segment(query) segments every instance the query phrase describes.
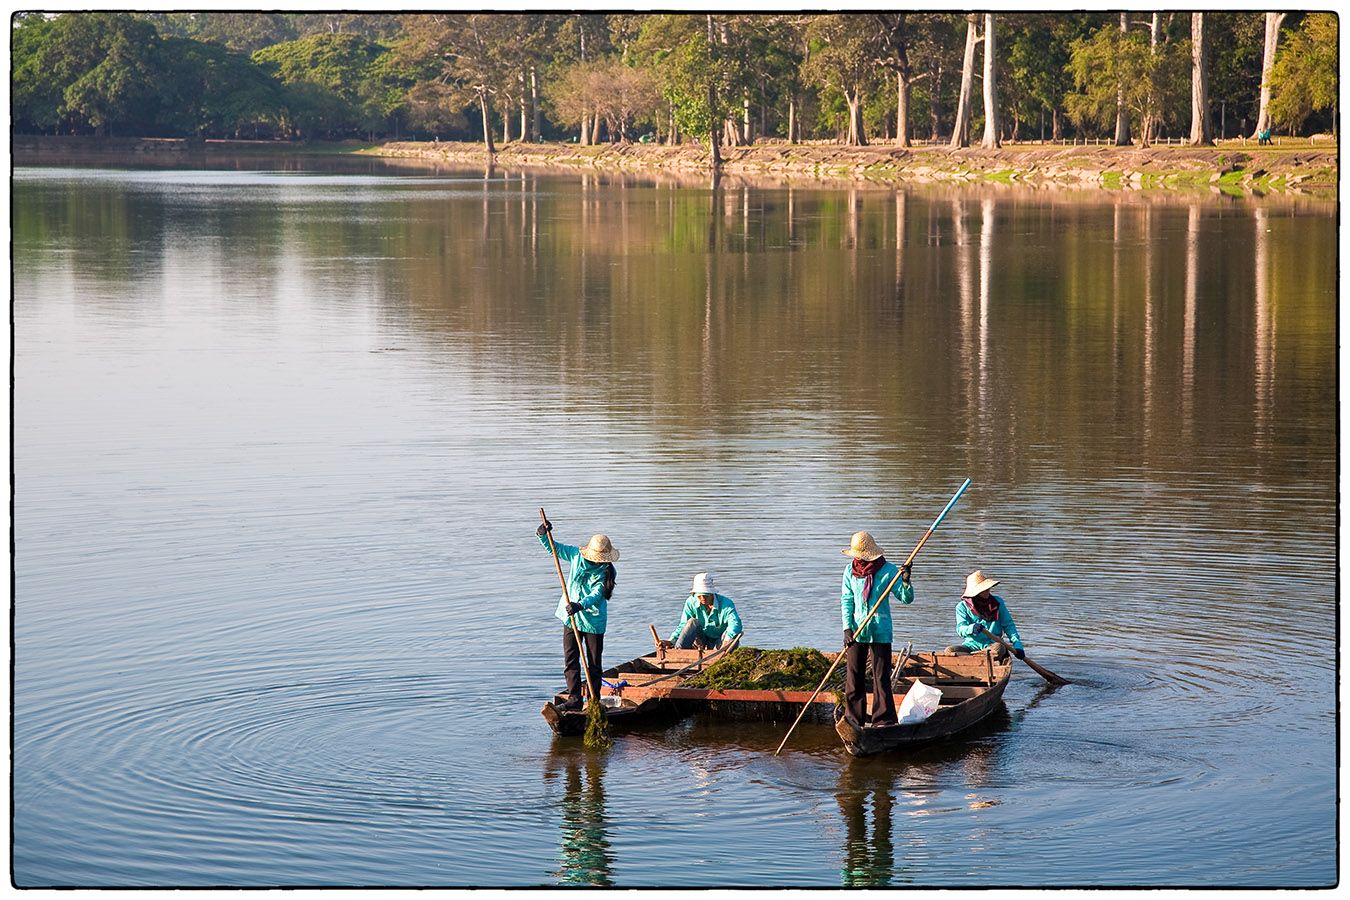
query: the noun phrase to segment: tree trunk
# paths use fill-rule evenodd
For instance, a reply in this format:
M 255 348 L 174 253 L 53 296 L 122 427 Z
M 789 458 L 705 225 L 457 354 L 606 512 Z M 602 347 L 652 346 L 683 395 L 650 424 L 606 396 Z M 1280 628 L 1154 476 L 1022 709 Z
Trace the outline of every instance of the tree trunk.
M 504 99 L 503 108 L 503 144 L 509 143 L 511 139 L 511 110 L 510 103 Z
M 749 95 L 743 96 L 742 121 L 742 144 L 747 146 L 752 143 L 751 110 Z
M 1279 29 L 1287 13 L 1278 13 L 1266 12 L 1265 17 L 1265 29 L 1263 59 L 1258 115 L 1252 139 L 1256 139 L 1260 133 L 1270 128 L 1269 106 L 1271 91 L 1270 78 L 1274 63 L 1278 44 Z
M 490 159 L 495 153 L 491 123 L 491 104 L 490 99 L 485 90 L 478 91 L 486 151 Z
M 592 121 L 591 145 L 598 145 L 600 141 L 602 118 L 601 114 L 598 108 L 593 112 Z
M 908 123 L 908 114 L 910 102 L 911 84 L 905 73 L 902 71 L 897 73 L 897 90 L 896 135 L 895 144 L 902 148 L 909 148 L 911 144 Z
M 967 15 L 967 33 L 963 61 L 961 86 L 959 95 L 957 112 L 949 148 L 954 149 L 969 146 L 970 97 L 972 88 L 975 48 L 977 41 L 976 28 L 977 14 L 972 13 Z
M 536 69 L 532 67 L 530 71 L 530 103 L 532 119 L 532 127 L 531 136 L 533 140 L 540 141 L 542 136 L 541 125 L 541 111 L 538 99 L 538 81 Z
M 1125 85 L 1116 83 L 1115 94 L 1115 147 L 1125 147 L 1130 145 L 1130 114 L 1125 107 Z M 1120 16 L 1120 34 L 1127 34 L 1130 30 L 1130 13 L 1122 12 Z
M 581 117 L 580 129 L 579 144 L 583 146 L 589 145 L 590 127 L 589 115 Z
M 1190 142 L 1193 145 L 1212 145 L 1212 131 L 1209 119 L 1207 67 L 1208 48 L 1204 28 L 1204 13 L 1195 12 L 1191 14 L 1192 30 L 1192 116 Z
M 849 120 L 847 144 L 851 146 L 867 146 L 864 129 L 862 105 L 863 101 L 861 89 L 855 86 L 852 92 L 845 92 L 846 99 L 849 107 Z
M 1052 140 L 1057 141 L 1062 140 L 1063 136 L 1061 120 L 1058 114 L 1058 108 L 1051 108 L 1052 118 Z
M 983 91 L 985 123 L 982 147 L 994 150 L 1000 146 L 995 71 L 996 49 L 994 25 L 994 15 L 986 12 L 984 30 L 984 76 Z
M 930 75 L 929 101 L 930 141 L 937 143 L 941 138 L 941 87 L 942 65 L 935 60 L 930 65 L 929 71 Z
M 797 119 L 797 95 L 795 89 L 789 94 L 789 102 L 787 126 L 787 139 L 790 144 L 794 144 L 798 143 L 797 130 L 798 126 Z

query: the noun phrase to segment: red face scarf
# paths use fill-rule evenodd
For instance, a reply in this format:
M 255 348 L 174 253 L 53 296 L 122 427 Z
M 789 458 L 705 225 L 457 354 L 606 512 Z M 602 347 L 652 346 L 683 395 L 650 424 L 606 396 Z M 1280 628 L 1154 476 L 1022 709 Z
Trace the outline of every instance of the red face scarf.
M 991 594 L 986 591 L 976 598 L 964 598 L 965 602 L 972 611 L 982 619 L 992 622 L 997 619 L 999 606 L 997 599 Z
M 873 584 L 873 576 L 886 562 L 884 555 L 868 562 L 854 557 L 852 563 L 852 575 L 864 579 L 864 586 L 863 595 L 865 602 L 869 602 Z

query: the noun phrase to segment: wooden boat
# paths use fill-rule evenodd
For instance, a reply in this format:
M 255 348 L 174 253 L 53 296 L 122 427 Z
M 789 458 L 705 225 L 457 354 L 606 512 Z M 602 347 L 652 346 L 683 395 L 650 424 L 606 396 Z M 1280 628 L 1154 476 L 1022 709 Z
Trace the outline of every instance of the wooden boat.
M 688 687 L 685 683 L 721 657 L 720 651 L 659 649 L 603 672 L 601 702 L 610 725 L 620 729 L 679 717 L 697 712 L 725 718 L 761 721 L 792 721 L 812 697 L 812 691 L 713 689 Z M 559 693 L 541 712 L 555 732 L 561 735 L 583 734 L 586 726 L 586 709 L 564 711 L 557 707 L 567 698 Z M 831 723 L 836 696 L 828 689 L 816 696 L 805 718 L 823 724 Z M 825 654 L 832 662 L 834 654 Z
M 899 725 L 861 726 L 846 715 L 841 705 L 834 712 L 835 727 L 848 753 L 855 756 L 904 751 L 953 737 L 982 721 L 998 708 L 1012 671 L 1011 658 L 995 659 L 992 651 L 968 655 L 934 653 L 917 653 L 907 659 L 894 690 L 896 709 L 915 680 L 937 687 L 942 693 L 939 707 L 923 722 Z
M 671 701 L 671 694 L 681 682 L 696 675 L 722 655 L 716 651 L 660 649 L 603 671 L 600 701 L 607 720 L 617 730 L 680 716 L 689 710 Z M 560 692 L 540 712 L 556 734 L 567 736 L 584 734 L 587 722 L 587 709 L 565 710 L 560 707 L 567 697 Z

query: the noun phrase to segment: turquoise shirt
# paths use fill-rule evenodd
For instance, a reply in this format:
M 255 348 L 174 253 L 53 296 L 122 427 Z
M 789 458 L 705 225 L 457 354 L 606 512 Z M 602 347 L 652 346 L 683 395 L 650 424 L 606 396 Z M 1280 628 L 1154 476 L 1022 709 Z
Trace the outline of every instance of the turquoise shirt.
M 911 604 L 914 596 L 913 587 L 898 579 L 877 612 L 860 633 L 857 628 L 880 597 L 882 591 L 898 573 L 898 566 L 887 561 L 873 576 L 872 590 L 869 597 L 862 597 L 864 580 L 853 575 L 851 562 L 846 568 L 843 576 L 841 601 L 843 628 L 854 631 L 854 640 L 860 643 L 892 643 L 893 633 L 889 598 L 893 596 L 903 604 Z
M 699 629 L 706 638 L 717 641 L 728 640 L 743 632 L 742 624 L 733 602 L 728 598 L 719 594 L 714 594 L 714 604 L 711 610 L 707 609 L 695 594 L 691 593 L 685 602 L 680 622 L 668 639 L 674 643 L 690 618 L 697 620 Z
M 963 598 L 956 606 L 956 633 L 963 641 L 964 646 L 972 650 L 982 650 L 997 642 L 975 628 L 977 622 L 990 632 L 1006 637 L 1016 649 L 1024 649 L 1010 613 L 1002 598 L 991 594 L 998 603 L 998 612 L 996 620 L 992 623 L 977 616 Z
M 565 623 L 569 620 L 566 597 L 570 596 L 571 601 L 584 608 L 573 617 L 577 631 L 604 635 L 607 621 L 607 602 L 603 590 L 604 575 L 606 564 L 592 562 L 581 556 L 578 547 L 554 541 L 554 545 L 560 562 L 567 564 L 567 594 L 560 597 L 554 616 Z M 540 535 L 539 540 L 547 551 L 549 544 L 548 535 Z

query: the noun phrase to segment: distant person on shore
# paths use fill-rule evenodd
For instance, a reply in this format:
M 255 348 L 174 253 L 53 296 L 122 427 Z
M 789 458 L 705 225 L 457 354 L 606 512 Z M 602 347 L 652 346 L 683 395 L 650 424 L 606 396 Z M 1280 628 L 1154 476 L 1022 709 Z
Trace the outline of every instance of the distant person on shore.
M 691 649 L 697 647 L 703 649 L 714 649 L 742 634 L 742 623 L 734 604 L 730 599 L 716 592 L 713 578 L 710 573 L 700 573 L 694 576 L 692 590 L 684 604 L 681 621 L 668 639 L 658 642 L 664 648 Z
M 553 542 L 560 562 L 568 563 L 567 591 L 559 600 L 555 616 L 564 623 L 563 634 L 564 675 L 568 699 L 560 708 L 569 710 L 582 708 L 582 685 L 580 651 L 572 627 L 573 623 L 585 646 L 587 665 L 586 685 L 599 686 L 602 668 L 601 661 L 607 617 L 607 603 L 612 595 L 616 580 L 615 561 L 619 560 L 619 553 L 605 534 L 595 534 L 584 548 Z M 543 546 L 548 550 L 552 523 L 546 521 L 537 528 L 537 536 Z
M 864 665 L 869 662 L 873 685 L 873 703 L 869 724 L 878 725 L 896 724 L 897 713 L 891 689 L 891 670 L 892 621 L 889 601 L 892 594 L 901 604 L 911 604 L 914 596 L 909 566 L 899 567 L 886 561 L 881 549 L 869 533 L 862 531 L 853 534 L 850 546 L 840 551 L 853 559 L 843 574 L 841 603 L 846 660 L 845 705 L 847 715 L 860 725 L 869 725 Z M 872 607 L 881 600 L 875 616 L 860 628 Z M 886 596 L 881 597 L 881 591 L 889 585 L 898 572 L 899 577 Z
M 1025 656 L 1021 640 L 1012 617 L 1002 598 L 992 594 L 990 590 L 1000 582 L 985 577 L 981 570 L 976 570 L 967 577 L 963 598 L 955 606 L 956 634 L 963 642 L 945 649 L 947 653 L 965 654 L 980 652 L 993 645 L 996 657 L 1003 658 L 1007 653 L 1006 647 L 990 635 L 1002 635 L 1014 645 L 1014 656 L 1021 660 Z

